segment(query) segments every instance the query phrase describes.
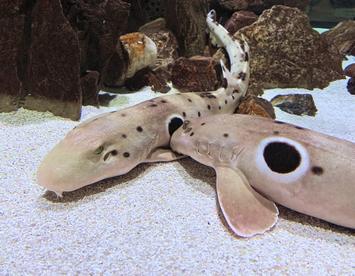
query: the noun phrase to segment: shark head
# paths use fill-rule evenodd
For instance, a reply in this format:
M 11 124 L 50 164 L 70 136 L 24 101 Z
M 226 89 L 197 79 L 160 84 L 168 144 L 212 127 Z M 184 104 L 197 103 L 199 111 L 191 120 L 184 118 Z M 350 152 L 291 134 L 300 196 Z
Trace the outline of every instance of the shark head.
M 112 125 L 112 121 L 104 122 L 104 120 L 98 120 L 102 122 L 92 122 L 71 130 L 64 139 L 57 144 L 45 157 L 39 167 L 37 174 L 37 180 L 40 185 L 61 196 L 62 192 L 67 192 L 72 191 L 110 177 L 121 175 L 126 173 L 136 166 L 140 160 L 139 152 L 135 146 L 137 137 L 132 137 L 127 133 L 121 132 L 119 126 L 116 130 Z M 94 123 L 97 126 L 93 127 Z

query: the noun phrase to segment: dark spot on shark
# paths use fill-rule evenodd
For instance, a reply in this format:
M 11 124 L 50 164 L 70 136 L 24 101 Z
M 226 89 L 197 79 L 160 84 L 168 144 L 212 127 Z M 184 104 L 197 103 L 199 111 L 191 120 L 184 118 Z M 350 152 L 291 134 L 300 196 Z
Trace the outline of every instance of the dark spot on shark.
M 238 76 L 238 78 L 242 80 L 243 82 L 246 78 L 246 73 L 242 72 L 240 72 Z
M 192 101 L 189 97 L 188 100 L 189 102 L 193 102 Z
M 245 46 L 243 41 L 240 41 L 240 45 L 242 50 L 245 52 Z
M 193 132 L 190 134 L 191 138 L 194 134 L 194 132 Z
M 173 135 L 174 132 L 184 124 L 184 122 L 181 118 L 175 117 L 171 119 L 169 123 L 168 128 L 169 134 L 170 136 Z
M 281 121 L 275 120 L 274 123 L 277 124 L 284 124 L 286 123 Z
M 233 92 L 233 94 L 238 93 L 240 93 L 238 89 L 234 89 Z
M 103 160 L 106 161 L 107 161 L 108 158 L 112 155 L 112 156 L 116 156 L 118 153 L 118 151 L 117 150 L 113 150 L 105 154 Z
M 135 129 L 139 132 L 143 132 L 143 128 L 140 126 L 139 126 Z
M 127 135 L 126 134 L 122 134 L 121 137 L 123 138 L 127 138 Z
M 223 78 L 222 83 L 222 87 L 226 89 L 228 86 L 228 82 L 226 78 Z
M 122 155 L 126 158 L 129 158 L 130 157 L 130 153 L 128 152 L 126 152 Z
M 223 135 L 225 138 L 229 137 L 229 134 L 228 133 L 224 133 Z
M 211 110 L 211 106 L 209 105 L 207 105 L 208 110 Z
M 235 98 L 232 94 L 232 99 L 235 100 Z
M 161 103 L 167 103 L 167 101 L 165 100 L 161 100 Z
M 198 117 L 202 116 L 201 115 L 200 111 L 198 111 Z
M 245 59 L 244 57 L 245 62 L 249 61 L 249 56 L 248 52 L 245 52 Z
M 274 131 L 273 134 L 275 135 L 279 135 L 281 133 L 278 131 Z
M 269 168 L 274 172 L 282 174 L 290 173 L 297 169 L 297 168 L 301 163 L 301 156 L 297 149 L 293 146 L 287 143 L 283 142 L 270 142 L 265 148 L 263 153 L 264 159 Z
M 206 125 L 206 123 L 201 123 L 201 127 L 202 126 Z
M 186 117 L 186 112 L 184 112 L 182 113 L 183 117 Z
M 123 117 L 124 117 L 128 116 L 124 113 L 121 113 L 122 118 Z
M 228 104 L 228 102 L 229 101 L 225 100 L 225 104 Z
M 324 173 L 324 169 L 321 167 L 317 166 L 313 166 L 312 169 L 313 174 L 318 175 L 322 175 Z
M 155 104 L 150 104 L 149 107 L 157 107 L 159 105 Z
M 116 150 L 112 150 L 111 153 L 114 157 L 115 156 L 118 154 L 118 151 Z
M 217 107 L 220 109 L 218 110 L 221 110 L 221 106 Z

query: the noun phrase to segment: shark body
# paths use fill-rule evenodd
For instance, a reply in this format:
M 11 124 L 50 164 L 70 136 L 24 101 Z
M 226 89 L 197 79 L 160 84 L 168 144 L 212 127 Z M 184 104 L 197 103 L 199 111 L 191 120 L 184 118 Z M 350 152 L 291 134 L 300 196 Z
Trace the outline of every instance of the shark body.
M 240 98 L 246 94 L 249 78 L 249 49 L 246 43 L 237 41 L 220 25 L 215 20 L 215 12 L 211 11 L 207 17 L 207 24 L 212 42 L 218 46 L 224 46 L 229 56 L 231 67 L 229 71 L 221 61 L 222 70 L 226 85 L 216 91 L 208 92 L 175 94 L 155 98 L 122 110 L 98 116 L 82 123 L 68 133 L 65 138 L 50 151 L 41 163 L 37 173 L 37 179 L 39 184 L 61 196 L 63 192 L 68 192 L 107 178 L 124 174 L 143 162 L 169 161 L 180 157 L 175 154 L 168 148 L 171 135 L 185 120 L 223 113 L 233 113 L 239 102 Z
M 177 152 L 191 157 L 201 163 L 216 169 L 217 179 L 216 187 L 219 204 L 228 224 L 237 235 L 248 237 L 262 233 L 269 229 L 276 223 L 278 216 L 278 210 L 274 202 L 278 203 L 296 211 L 326 220 L 332 223 L 355 229 L 355 144 L 350 142 L 296 126 L 265 118 L 247 115 L 234 114 L 230 115 L 223 114 L 189 121 L 185 121 L 184 125 L 174 133 L 171 139 L 171 148 Z

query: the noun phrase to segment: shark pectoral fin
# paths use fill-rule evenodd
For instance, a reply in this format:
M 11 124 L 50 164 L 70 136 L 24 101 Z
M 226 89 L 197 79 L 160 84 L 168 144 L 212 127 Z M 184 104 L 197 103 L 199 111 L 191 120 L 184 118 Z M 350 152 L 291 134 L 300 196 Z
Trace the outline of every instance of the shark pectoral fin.
M 183 155 L 182 155 L 172 151 L 171 149 L 159 148 L 158 148 L 151 152 L 145 161 L 146 162 L 165 162 L 177 160 L 183 158 L 187 156 Z
M 249 237 L 263 233 L 273 227 L 277 221 L 278 217 L 278 210 L 275 204 L 271 201 L 265 198 L 255 191 L 250 185 L 244 174 L 238 169 L 232 169 L 228 167 L 216 167 L 217 183 L 216 185 L 219 204 L 227 223 L 234 233 L 243 237 Z

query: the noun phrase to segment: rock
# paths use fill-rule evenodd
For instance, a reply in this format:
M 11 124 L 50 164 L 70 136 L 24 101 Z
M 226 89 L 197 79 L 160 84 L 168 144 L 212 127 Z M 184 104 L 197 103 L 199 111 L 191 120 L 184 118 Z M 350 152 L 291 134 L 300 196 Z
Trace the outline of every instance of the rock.
M 151 38 L 156 45 L 158 50 L 156 63 L 150 67 L 154 69 L 161 66 L 166 67 L 174 62 L 178 57 L 178 45 L 177 40 L 172 32 L 166 28 L 166 23 L 164 18 L 160 18 L 156 20 L 148 23 L 140 28 L 139 31 L 145 34 L 150 38 Z
M 275 5 L 282 5 L 299 8 L 301 10 L 306 10 L 306 9 L 309 4 L 310 0 L 218 0 L 219 4 L 224 8 L 228 10 L 233 12 L 243 10 L 248 10 L 253 11 L 259 14 L 260 13 L 264 10 L 270 8 Z
M 206 43 L 206 17 L 208 5 L 208 0 L 166 0 L 166 13 L 165 17 L 167 21 L 168 28 L 173 31 L 178 41 L 180 54 L 187 57 L 203 54 Z
M 348 55 L 355 54 L 355 20 L 348 20 L 339 23 L 334 27 L 328 31 L 324 32 L 322 35 L 331 47 L 332 51 L 336 54 L 339 53 L 343 55 Z
M 355 78 L 355 63 L 348 65 L 344 70 L 344 75 L 349 76 L 347 77 Z
M 81 77 L 80 81 L 82 90 L 83 100 L 83 105 L 92 105 L 97 107 L 99 106 L 99 102 L 98 93 L 100 90 L 98 85 L 99 81 L 100 74 L 96 71 L 88 71 L 85 75 Z
M 182 57 L 176 60 L 177 61 L 173 64 L 172 73 L 172 82 L 173 86 L 181 92 L 188 92 L 192 91 L 196 92 L 209 91 L 215 90 L 222 85 L 221 69 L 220 64 L 210 57 L 195 56 L 191 58 L 186 58 Z
M 320 88 L 325 88 L 332 81 L 339 79 L 344 78 L 342 70 L 342 57 L 331 52 L 326 41 L 317 32 L 313 30 L 306 15 L 298 9 L 284 6 L 274 6 L 272 9 L 264 11 L 257 21 L 251 25 L 241 29 L 233 36 L 237 39 L 244 35 L 250 47 L 251 57 L 251 77 L 248 93 L 258 95 L 263 93 L 263 89 L 272 88 L 285 88 L 296 87 L 309 89 Z
M 242 99 L 235 113 L 242 114 L 256 115 L 258 116 L 270 118 L 274 119 L 276 118 L 275 114 L 274 109 L 270 102 L 264 99 L 251 95 L 248 96 Z
M 279 108 L 283 111 L 291 114 L 298 115 L 302 115 L 315 116 L 317 111 L 317 109 L 313 100 L 313 98 L 311 94 L 290 94 L 288 95 L 279 95 L 271 99 L 271 104 Z
M 1 1 L 0 4 L 0 62 L 1 66 L 0 75 L 0 112 L 8 112 L 16 110 L 19 108 L 19 102 L 21 98 L 21 88 L 26 68 L 25 67 L 25 54 L 26 50 L 25 39 L 23 32 L 26 20 L 25 10 L 21 10 L 24 0 L 15 0 L 13 1 Z M 17 65 L 18 61 L 20 61 L 19 67 Z
M 355 95 L 355 78 L 351 78 L 348 80 L 347 87 L 348 91 L 350 94 Z
M 254 12 L 248 11 L 238 11 L 240 12 L 235 12 L 226 23 L 225 26 L 229 33 L 233 34 L 240 29 L 246 26 L 250 25 L 256 21 L 258 17 Z
M 79 44 L 77 35 L 66 18 L 63 14 L 61 4 L 58 0 L 40 0 L 33 6 L 31 24 L 32 28 L 30 32 L 31 39 L 28 53 L 27 76 L 24 84 L 24 88 L 28 94 L 26 95 L 24 103 L 24 108 L 33 109 L 39 111 L 49 111 L 56 115 L 70 118 L 74 120 L 79 120 L 81 115 L 82 97 L 80 83 L 80 55 Z

